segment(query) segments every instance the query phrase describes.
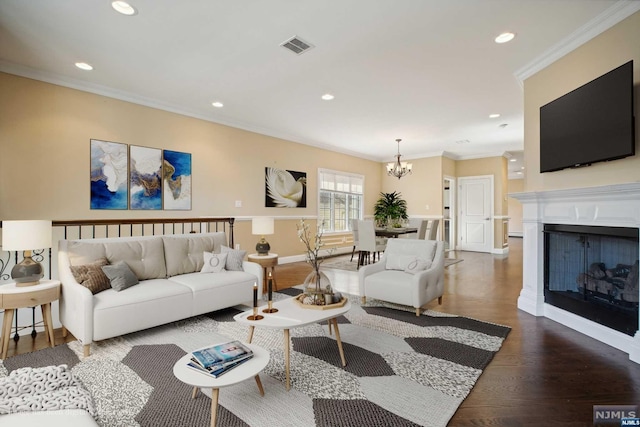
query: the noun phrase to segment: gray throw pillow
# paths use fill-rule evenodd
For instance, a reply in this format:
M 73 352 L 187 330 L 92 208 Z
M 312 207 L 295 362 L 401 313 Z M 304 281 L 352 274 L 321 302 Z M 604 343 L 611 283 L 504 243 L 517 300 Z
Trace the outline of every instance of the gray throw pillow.
M 120 261 L 112 265 L 103 266 L 102 269 L 111 282 L 111 287 L 118 292 L 128 288 L 139 283 L 138 279 L 127 264 L 123 261 Z
M 226 262 L 225 269 L 231 271 L 243 271 L 242 264 L 247 251 L 242 250 L 238 250 L 232 249 L 226 246 L 221 246 L 221 253 L 227 253 L 227 257 Z

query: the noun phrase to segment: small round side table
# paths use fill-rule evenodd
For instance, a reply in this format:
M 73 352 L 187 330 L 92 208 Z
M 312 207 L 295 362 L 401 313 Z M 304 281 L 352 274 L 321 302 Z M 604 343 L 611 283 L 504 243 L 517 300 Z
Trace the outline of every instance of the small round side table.
M 61 282 L 57 280 L 41 280 L 37 285 L 17 287 L 15 282 L 10 283 L 0 286 L 0 308 L 4 309 L 2 340 L 2 359 L 6 359 L 14 314 L 18 308 L 23 308 L 34 307 L 40 305 L 41 307 L 45 333 L 52 347 L 55 346 L 51 313 L 51 302 L 59 299 L 60 295 L 60 286 Z
M 267 288 L 268 272 L 271 272 L 273 291 L 277 291 L 276 277 L 275 272 L 275 268 L 278 264 L 278 254 L 274 253 L 269 253 L 266 255 L 260 255 L 256 253 L 248 255 L 248 261 L 257 263 L 263 267 L 263 283 L 262 290 L 263 294 L 267 292 Z

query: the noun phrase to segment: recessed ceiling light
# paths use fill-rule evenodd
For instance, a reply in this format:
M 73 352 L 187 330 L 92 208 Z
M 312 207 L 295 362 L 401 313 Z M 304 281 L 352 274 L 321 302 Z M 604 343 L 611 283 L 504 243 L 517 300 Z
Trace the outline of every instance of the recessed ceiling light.
M 510 32 L 505 32 L 499 35 L 494 39 L 496 43 L 502 44 L 511 41 L 515 36 L 515 34 Z
M 520 175 L 524 173 L 520 171 L 518 171 L 517 170 L 516 174 Z
M 130 16 L 137 14 L 137 10 L 131 5 L 128 3 L 124 1 L 113 1 L 111 4 L 113 8 L 114 9 L 118 12 L 125 15 Z
M 93 68 L 90 64 L 83 62 L 76 62 L 75 65 L 78 68 L 86 71 L 90 71 L 94 69 Z
M 212 105 L 213 106 L 217 108 L 221 108 L 225 105 L 222 102 L 216 101 L 217 102 L 213 102 Z
M 331 93 L 327 93 L 323 95 L 320 97 L 324 100 L 332 100 L 334 99 L 334 95 L 330 94 Z
M 518 160 L 516 158 L 512 158 L 508 160 L 511 162 L 515 162 Z
M 500 114 L 494 113 L 495 114 L 491 114 L 490 113 L 489 118 L 496 118 L 500 117 Z
M 466 139 L 464 140 L 459 140 L 455 141 L 455 143 L 460 144 L 466 144 L 470 143 L 470 141 Z

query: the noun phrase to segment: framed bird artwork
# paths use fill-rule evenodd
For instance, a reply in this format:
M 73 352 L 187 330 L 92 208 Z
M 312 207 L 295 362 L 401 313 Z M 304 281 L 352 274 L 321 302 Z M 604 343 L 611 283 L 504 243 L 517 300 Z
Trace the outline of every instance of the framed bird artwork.
M 265 207 L 272 207 L 299 208 L 305 208 L 307 204 L 306 201 L 306 172 L 284 170 L 270 167 L 265 167 Z

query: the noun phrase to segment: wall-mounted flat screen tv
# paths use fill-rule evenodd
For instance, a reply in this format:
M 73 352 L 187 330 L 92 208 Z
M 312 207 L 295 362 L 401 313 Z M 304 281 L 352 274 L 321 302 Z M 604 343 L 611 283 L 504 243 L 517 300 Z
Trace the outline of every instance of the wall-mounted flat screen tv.
M 635 147 L 633 85 L 633 61 L 630 61 L 613 70 L 545 105 L 540 108 L 540 173 L 549 172 L 567 168 L 587 166 L 593 163 L 627 157 L 635 154 Z

